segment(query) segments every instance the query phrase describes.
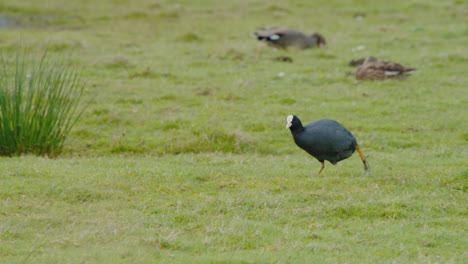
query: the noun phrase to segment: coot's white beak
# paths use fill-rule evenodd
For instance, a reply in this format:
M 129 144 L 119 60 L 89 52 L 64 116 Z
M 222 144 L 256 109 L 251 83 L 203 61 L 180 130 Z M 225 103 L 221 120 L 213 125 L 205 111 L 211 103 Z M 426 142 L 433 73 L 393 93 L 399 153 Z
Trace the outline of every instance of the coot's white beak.
M 287 122 L 286 129 L 290 128 L 292 125 L 293 115 L 289 115 L 287 118 Z

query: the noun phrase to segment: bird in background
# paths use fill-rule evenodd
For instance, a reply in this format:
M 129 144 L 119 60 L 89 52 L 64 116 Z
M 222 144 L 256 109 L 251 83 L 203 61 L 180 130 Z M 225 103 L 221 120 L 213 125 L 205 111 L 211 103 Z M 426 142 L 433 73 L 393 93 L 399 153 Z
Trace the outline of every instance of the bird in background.
M 349 63 L 349 67 L 350 66 L 354 67 L 362 65 L 365 60 L 368 59 L 370 61 L 378 61 L 378 59 L 372 56 L 369 56 L 365 58 L 351 60 Z
M 326 41 L 324 37 L 319 33 L 315 33 L 311 35 L 307 35 L 299 30 L 290 28 L 282 27 L 271 27 L 273 28 L 262 29 L 255 31 L 254 35 L 258 40 L 267 42 L 267 44 L 273 47 L 283 49 L 292 48 L 305 49 L 316 46 L 319 47 L 326 47 Z
M 410 75 L 416 72 L 417 70 L 413 68 L 406 67 L 400 64 L 391 62 L 380 61 L 374 57 L 370 56 L 366 58 L 359 60 L 352 60 L 349 65 L 361 65 L 356 69 L 355 76 L 356 80 L 376 80 L 395 79 L 404 80 Z
M 370 166 L 359 147 L 357 141 L 350 131 L 335 120 L 327 119 L 320 119 L 309 123 L 303 126 L 299 118 L 294 115 L 289 115 L 287 118 L 287 123 L 286 128 L 289 128 L 291 132 L 296 145 L 317 159 L 321 163 L 321 167 L 317 174 L 320 174 L 324 169 L 326 160 L 335 165 L 340 161 L 349 157 L 356 151 L 358 152 L 364 166 L 365 173 L 370 173 Z

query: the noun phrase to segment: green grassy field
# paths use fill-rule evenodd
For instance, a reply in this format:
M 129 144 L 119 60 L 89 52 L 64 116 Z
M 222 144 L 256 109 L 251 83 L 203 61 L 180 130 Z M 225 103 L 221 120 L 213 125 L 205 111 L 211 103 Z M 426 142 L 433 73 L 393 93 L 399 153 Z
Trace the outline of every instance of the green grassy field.
M 0 159 L 0 263 L 465 263 L 468 255 L 467 208 L 468 162 L 467 145 L 468 22 L 468 4 L 464 1 L 334 1 L 214 1 L 124 0 L 66 1 L 3 0 L 0 4 L 0 52 L 4 55 L 14 54 L 19 44 L 34 55 L 47 50 L 55 54 L 71 56 L 70 63 L 82 68 L 88 82 L 84 102 L 90 105 L 71 132 L 62 155 L 56 159 L 27 156 Z M 325 117 L 337 120 L 354 133 L 372 168 L 371 176 L 362 174 L 362 164 L 357 154 L 335 166 L 328 163 L 322 175 L 315 174 L 321 164 L 297 147 L 285 125 L 288 114 L 296 114 L 305 122 Z M 327 38 L 328 48 L 324 50 L 272 50 L 249 35 L 261 26 L 291 26 L 311 33 L 317 30 Z M 417 68 L 418 72 L 404 81 L 359 82 L 345 73 L 353 70 L 347 62 L 369 55 Z M 279 55 L 293 57 L 293 63 L 273 61 Z M 362 44 L 365 50 L 351 51 Z

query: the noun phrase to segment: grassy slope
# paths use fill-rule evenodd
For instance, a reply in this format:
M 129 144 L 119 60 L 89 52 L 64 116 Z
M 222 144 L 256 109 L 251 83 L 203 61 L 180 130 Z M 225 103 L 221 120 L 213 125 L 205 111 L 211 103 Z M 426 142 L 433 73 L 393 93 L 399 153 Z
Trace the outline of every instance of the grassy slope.
M 279 263 L 330 262 L 347 263 L 460 263 L 466 255 L 466 217 L 467 155 L 466 84 L 468 27 L 465 19 L 467 7 L 462 1 L 399 1 L 391 5 L 353 1 L 296 1 L 287 5 L 282 1 L 170 1 L 76 1 L 65 6 L 58 0 L 45 2 L 5 0 L 0 5 L 0 14 L 25 18 L 21 27 L 0 30 L 0 51 L 9 53 L 18 41 L 35 52 L 47 48 L 58 53 L 73 53 L 73 63 L 83 66 L 89 80 L 88 95 L 91 105 L 71 134 L 64 155 L 57 160 L 29 157 L 0 159 L 1 192 L 0 221 L 0 261 L 8 263 L 150 263 L 154 262 Z M 362 169 L 357 155 L 334 166 L 329 165 L 320 177 L 313 174 L 320 165 L 295 147 L 288 131 L 284 129 L 285 117 L 293 112 L 306 122 L 323 117 L 337 119 L 355 133 L 374 170 L 370 178 L 360 174 Z M 323 33 L 330 43 L 327 50 L 275 51 L 256 42 L 248 35 L 259 26 L 284 25 Z M 357 82 L 345 75 L 348 60 L 368 55 L 399 62 L 420 69 L 418 73 L 403 82 Z M 270 58 L 286 54 L 295 60 L 292 64 L 275 62 Z M 354 14 L 365 12 L 363 21 L 354 20 Z M 365 45 L 365 51 L 351 52 L 358 45 Z

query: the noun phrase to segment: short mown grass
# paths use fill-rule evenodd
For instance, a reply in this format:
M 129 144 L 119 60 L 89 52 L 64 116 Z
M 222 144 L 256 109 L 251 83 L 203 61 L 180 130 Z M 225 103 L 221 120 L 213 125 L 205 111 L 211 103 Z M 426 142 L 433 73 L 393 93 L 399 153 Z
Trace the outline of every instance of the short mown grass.
M 112 0 L 64 2 L 57 0 L 44 2 L 5 0 L 0 5 L 0 16 L 15 18 L 14 26 L 0 27 L 0 51 L 7 56 L 14 55 L 18 42 L 36 55 L 47 49 L 54 55 L 73 54 L 66 63 L 83 68 L 83 77 L 89 80 L 82 96 L 91 98 L 89 105 L 71 131 L 58 159 L 50 159 L 28 155 L 0 159 L 0 263 L 465 263 L 467 251 L 467 135 L 466 91 L 468 59 L 465 49 L 468 33 L 465 18 L 468 5 L 462 1 L 395 1 L 391 3 L 370 1 L 195 1 L 143 0 L 124 2 Z M 288 114 L 296 114 L 305 122 L 325 117 L 337 120 L 353 132 L 372 167 L 371 176 L 364 176 L 359 156 L 355 155 L 335 166 L 327 164 L 323 174 L 315 175 L 320 163 L 295 146 L 285 123 Z M 324 34 L 329 44 L 326 50 L 273 50 L 248 35 L 259 27 L 283 25 Z M 347 65 L 350 60 L 370 55 L 416 68 L 418 72 L 404 81 L 358 82 L 345 73 L 355 70 Z M 294 61 L 288 64 L 273 59 L 278 56 L 290 56 Z

